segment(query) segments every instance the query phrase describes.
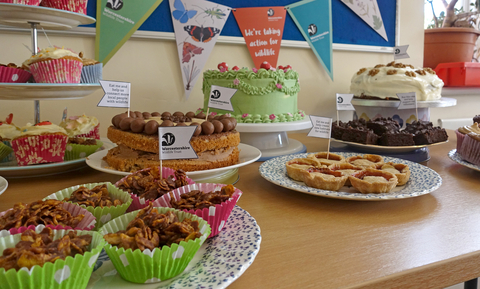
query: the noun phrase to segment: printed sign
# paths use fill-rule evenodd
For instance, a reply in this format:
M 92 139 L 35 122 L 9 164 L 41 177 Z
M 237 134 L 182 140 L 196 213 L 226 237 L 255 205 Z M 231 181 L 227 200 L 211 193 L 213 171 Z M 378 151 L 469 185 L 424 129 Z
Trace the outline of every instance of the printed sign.
M 130 92 L 131 84 L 127 82 L 108 81 L 100 80 L 100 83 L 104 91 L 104 95 L 101 100 L 97 105 L 99 107 L 111 107 L 130 108 Z
M 283 33 L 286 13 L 285 7 L 255 7 L 251 8 L 238 8 L 234 9 L 233 13 L 241 31 L 244 37 L 251 56 L 255 66 L 258 70 L 263 62 L 268 62 L 272 67 L 276 67 Z
M 398 93 L 397 96 L 398 96 L 400 100 L 400 104 L 398 108 L 399 109 L 416 109 L 417 107 L 416 93 L 414 92 L 410 92 L 412 93 Z
M 407 50 L 409 46 L 410 45 L 404 45 L 402 46 L 398 46 L 394 47 L 394 60 L 408 58 L 410 58 L 408 54 L 407 55 Z
M 209 100 L 208 105 L 209 108 L 213 108 L 225 110 L 230 111 L 234 111 L 234 110 L 231 103 L 231 99 L 237 91 L 238 90 L 233 88 L 229 88 L 213 85 L 211 87 L 210 96 Z
M 311 116 L 309 116 L 313 126 L 307 136 L 322 138 L 330 138 L 331 134 L 331 130 L 332 118 L 330 118 L 315 116 L 309 115 Z
M 158 127 L 159 143 L 159 155 L 161 160 L 184 159 L 194 159 L 198 158 L 196 153 L 190 144 L 190 141 L 196 129 L 196 126 L 176 126 L 172 127 Z
M 338 94 L 337 92 L 336 97 L 336 107 L 338 111 L 343 110 L 350 111 L 355 110 L 354 106 L 351 104 L 351 100 L 352 100 L 354 95 L 352 94 Z

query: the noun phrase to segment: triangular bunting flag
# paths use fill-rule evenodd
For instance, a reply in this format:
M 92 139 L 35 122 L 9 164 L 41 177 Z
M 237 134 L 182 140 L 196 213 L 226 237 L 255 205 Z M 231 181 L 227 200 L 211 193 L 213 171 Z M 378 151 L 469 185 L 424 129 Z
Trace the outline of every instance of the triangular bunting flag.
M 186 98 L 187 99 L 210 54 L 223 27 L 230 13 L 232 8 L 207 1 L 191 0 L 169 0 L 179 57 Z
M 120 0 L 97 0 L 97 7 L 96 30 L 96 46 L 95 58 L 105 65 L 111 58 L 131 36 L 136 31 L 158 6 L 163 0 L 124 1 Z
M 254 8 L 238 8 L 233 11 L 234 16 L 245 39 L 248 48 L 256 68 L 259 69 L 262 62 L 268 62 L 272 67 L 276 67 L 283 33 L 286 13 L 285 7 L 256 7 Z
M 381 14 L 378 5 L 377 0 L 340 0 L 359 16 L 365 22 L 381 36 L 388 42 L 388 38 L 386 32 Z
M 315 54 L 326 70 L 333 81 L 332 41 L 332 33 L 331 0 L 305 0 L 287 6 L 287 10 Z

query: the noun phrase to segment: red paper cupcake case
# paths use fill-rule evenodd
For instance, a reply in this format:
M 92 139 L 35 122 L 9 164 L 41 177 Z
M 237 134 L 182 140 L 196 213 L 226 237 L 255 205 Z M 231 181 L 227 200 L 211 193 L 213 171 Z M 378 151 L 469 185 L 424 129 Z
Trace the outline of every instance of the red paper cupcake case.
M 19 139 L 15 139 L 12 141 L 12 145 L 18 165 L 23 166 L 34 164 L 46 163 L 63 162 L 68 137 L 61 135 L 40 135 L 34 136 L 23 137 Z
M 75 135 L 76 138 L 84 138 L 82 137 L 89 138 L 93 138 L 99 140 L 100 140 L 100 138 L 99 125 L 97 125 L 89 132 L 85 134 Z
M 0 82 L 5 83 L 26 83 L 30 78 L 32 74 L 29 72 L 22 69 L 0 66 Z
M 96 222 L 96 218 L 88 210 L 77 205 L 72 203 L 63 203 L 61 206 L 72 214 L 72 216 L 76 216 L 82 214 L 85 216 L 82 220 L 77 227 L 73 228 L 75 230 L 92 230 L 95 226 Z M 32 225 L 25 227 L 26 226 L 16 228 L 12 228 L 8 230 L 0 230 L 0 237 L 7 235 L 12 235 L 16 234 L 21 233 L 28 229 L 33 229 L 37 226 Z M 55 225 L 45 225 L 45 227 L 49 227 L 56 230 L 65 229 L 73 229 L 69 226 Z M 0 216 L 3 216 L 8 211 L 0 212 Z
M 54 60 L 41 61 L 34 63 L 30 65 L 30 70 L 34 78 L 37 83 L 80 83 L 80 79 L 83 63 L 80 61 L 69 59 L 52 59 Z
M 224 227 L 234 207 L 243 193 L 240 189 L 235 188 L 234 193 L 230 199 L 220 204 L 201 210 L 184 210 L 184 211 L 198 216 L 207 221 L 210 226 L 212 231 L 209 238 L 216 236 Z M 183 194 L 197 189 L 204 192 L 209 192 L 213 191 L 217 188 L 220 188 L 226 186 L 225 184 L 201 183 L 196 183 L 198 184 L 189 185 L 176 189 L 171 192 L 174 196 L 175 200 L 179 200 L 181 195 Z M 154 201 L 153 206 L 156 207 L 172 207 L 170 203 L 171 198 L 171 194 L 166 194 Z
M 41 2 L 41 6 L 49 7 L 79 13 L 86 14 L 87 0 L 44 0 Z
M 147 200 L 143 198 L 141 198 L 134 194 L 130 194 L 132 198 L 132 202 L 126 212 L 128 213 L 129 212 L 137 210 L 144 208 L 150 204 L 151 200 Z M 171 175 L 174 175 L 175 171 L 175 170 L 172 169 L 167 167 L 162 167 L 162 174 L 163 178 L 166 178 Z M 127 176 L 115 183 L 115 187 L 119 187 L 119 185 L 129 176 Z M 187 177 L 186 176 L 186 180 L 189 185 L 191 184 L 195 184 L 195 182 L 191 179 Z M 150 170 L 152 168 L 148 168 L 144 169 L 139 171 L 142 171 Z
M 38 6 L 40 4 L 41 0 L 0 0 L 0 3 L 4 3 L 19 4 L 25 5 Z

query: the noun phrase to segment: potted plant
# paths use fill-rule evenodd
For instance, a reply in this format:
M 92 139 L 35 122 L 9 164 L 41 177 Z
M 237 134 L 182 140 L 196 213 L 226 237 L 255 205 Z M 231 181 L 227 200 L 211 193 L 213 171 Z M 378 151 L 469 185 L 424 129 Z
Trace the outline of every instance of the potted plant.
M 472 4 L 472 11 L 464 12 L 463 9 L 457 9 L 454 7 L 458 0 L 451 0 L 449 3 L 445 0 L 441 0 L 445 8 L 445 13 L 443 12 L 437 17 L 433 8 L 432 0 L 427 0 L 431 5 L 434 17 L 433 22 L 430 29 L 425 29 L 424 56 L 424 67 L 432 67 L 434 70 L 439 63 L 460 62 L 471 62 L 472 60 L 476 41 L 480 33 L 478 29 L 477 19 L 480 12 L 478 10 L 479 0 Z

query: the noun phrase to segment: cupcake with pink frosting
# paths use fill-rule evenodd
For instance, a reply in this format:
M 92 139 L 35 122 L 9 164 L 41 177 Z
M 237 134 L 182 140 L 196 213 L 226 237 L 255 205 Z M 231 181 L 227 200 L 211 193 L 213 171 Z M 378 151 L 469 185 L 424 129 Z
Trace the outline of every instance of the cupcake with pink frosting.
M 82 138 L 89 138 L 100 139 L 99 128 L 99 122 L 97 118 L 93 116 L 86 116 L 85 114 L 80 116 L 70 116 L 60 123 L 60 127 L 65 129 L 69 137 Z

